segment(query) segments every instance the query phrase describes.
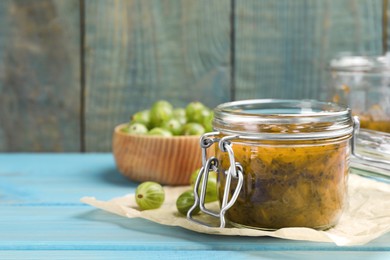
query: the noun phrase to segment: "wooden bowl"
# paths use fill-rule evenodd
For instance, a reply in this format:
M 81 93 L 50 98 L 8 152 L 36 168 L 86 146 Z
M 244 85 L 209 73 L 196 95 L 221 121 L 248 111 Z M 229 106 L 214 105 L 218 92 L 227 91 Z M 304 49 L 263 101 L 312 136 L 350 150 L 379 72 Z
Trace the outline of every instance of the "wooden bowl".
M 120 173 L 131 180 L 140 182 L 147 181 L 154 181 L 161 184 L 172 185 L 188 185 L 190 177 L 193 171 L 201 167 L 201 159 L 200 136 L 183 136 L 165 137 L 141 135 L 133 135 L 124 133 L 120 131 L 127 124 L 122 124 L 115 127 L 112 147 L 115 160 L 118 169 Z

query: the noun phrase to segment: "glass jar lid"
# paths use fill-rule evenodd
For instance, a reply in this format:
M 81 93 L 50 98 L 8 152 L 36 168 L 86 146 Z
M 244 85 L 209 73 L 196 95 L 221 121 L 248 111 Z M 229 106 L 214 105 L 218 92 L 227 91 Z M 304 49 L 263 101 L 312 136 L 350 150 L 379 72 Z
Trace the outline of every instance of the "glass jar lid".
M 256 99 L 252 100 L 247 100 L 230 102 L 222 104 L 216 107 L 214 111 L 214 115 L 213 126 L 216 131 L 229 134 L 248 135 L 256 136 L 263 135 L 265 139 L 289 139 L 293 140 L 298 139 L 326 139 L 339 137 L 351 134 L 353 130 L 353 123 L 350 109 L 338 105 L 333 103 L 310 100 L 290 100 L 268 99 Z
M 371 73 L 390 73 L 390 53 L 385 54 L 387 55 L 381 56 L 367 56 L 361 55 L 341 54 L 330 62 L 330 69 L 334 71 L 352 72 Z

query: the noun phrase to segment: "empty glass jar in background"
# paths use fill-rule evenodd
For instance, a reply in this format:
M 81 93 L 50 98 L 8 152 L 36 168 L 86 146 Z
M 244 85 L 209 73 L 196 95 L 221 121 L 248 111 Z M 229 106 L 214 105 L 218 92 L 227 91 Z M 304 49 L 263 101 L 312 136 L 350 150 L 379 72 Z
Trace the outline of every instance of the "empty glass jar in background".
M 330 83 L 327 89 L 327 97 L 328 101 L 332 101 L 351 108 L 353 114 L 360 117 L 361 128 L 365 128 L 390 133 L 390 53 L 385 56 L 376 57 L 372 56 L 359 56 L 341 55 L 330 62 Z

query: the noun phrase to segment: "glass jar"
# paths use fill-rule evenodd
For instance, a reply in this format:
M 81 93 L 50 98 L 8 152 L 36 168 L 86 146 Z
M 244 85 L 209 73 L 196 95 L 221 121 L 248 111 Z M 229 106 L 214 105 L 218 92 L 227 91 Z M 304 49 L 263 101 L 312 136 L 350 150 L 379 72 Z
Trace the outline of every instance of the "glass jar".
M 347 180 L 349 168 L 350 142 L 354 128 L 350 109 L 335 104 L 310 100 L 246 100 L 220 104 L 214 111 L 213 127 L 216 132 L 209 134 L 201 140 L 202 147 L 210 147 L 212 143 L 218 143 L 215 147 L 215 156 L 204 161 L 204 171 L 218 170 L 218 186 L 221 209 L 219 213 L 210 214 L 220 218 L 223 227 L 225 219 L 234 226 L 271 230 L 287 227 L 308 227 L 322 230 L 335 226 L 346 204 Z M 209 212 L 200 202 L 202 211 Z M 191 211 L 187 216 L 191 219 Z
M 351 108 L 353 114 L 359 116 L 361 128 L 363 128 L 390 133 L 390 54 L 381 57 L 371 56 L 361 56 L 341 55 L 330 62 L 330 86 L 326 91 L 328 100 Z
M 355 155 L 356 156 L 352 156 L 350 165 L 351 167 L 351 172 L 357 174 L 376 178 L 386 182 L 390 182 L 390 134 L 383 132 L 366 129 L 362 129 L 356 134 Z

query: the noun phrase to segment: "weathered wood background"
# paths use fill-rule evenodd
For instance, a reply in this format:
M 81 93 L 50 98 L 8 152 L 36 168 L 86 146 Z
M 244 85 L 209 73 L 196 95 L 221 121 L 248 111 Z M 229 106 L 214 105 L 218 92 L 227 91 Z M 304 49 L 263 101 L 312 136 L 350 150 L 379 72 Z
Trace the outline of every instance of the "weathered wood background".
M 251 98 L 319 98 L 327 77 L 326 65 L 330 58 L 341 51 L 375 54 L 383 54 L 389 47 L 388 0 L 179 0 L 1 0 L 0 5 L 0 152 L 100 152 L 111 151 L 112 130 L 116 124 L 128 121 L 130 114 L 149 106 L 158 99 L 165 99 L 177 106 L 183 106 L 190 101 L 199 100 L 211 107 L 226 101 Z

